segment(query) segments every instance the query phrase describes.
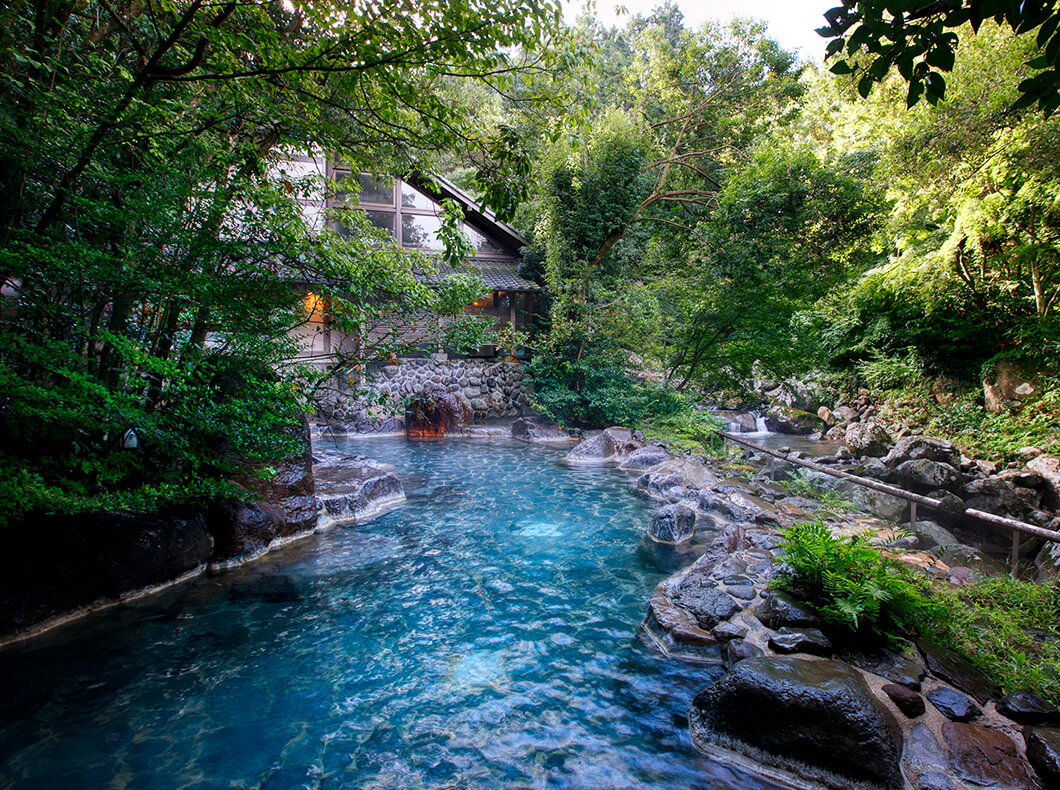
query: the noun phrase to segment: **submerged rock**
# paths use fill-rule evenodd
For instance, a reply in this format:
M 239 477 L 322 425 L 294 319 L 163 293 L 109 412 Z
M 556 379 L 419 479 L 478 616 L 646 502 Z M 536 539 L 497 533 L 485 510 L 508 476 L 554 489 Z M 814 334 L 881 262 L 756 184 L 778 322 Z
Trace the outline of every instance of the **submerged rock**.
M 511 427 L 511 437 L 517 440 L 529 442 L 561 442 L 570 441 L 572 437 L 556 424 L 539 418 L 530 417 L 515 420 Z
M 899 768 L 902 740 L 901 730 L 893 714 L 874 696 L 861 674 L 849 666 L 837 661 L 807 661 L 790 657 L 750 657 L 736 663 L 722 678 L 695 697 L 690 718 L 693 741 L 701 748 L 720 737 L 729 745 L 729 738 L 785 760 L 797 762 L 853 780 L 872 782 L 890 789 L 904 786 Z
M 395 475 L 393 467 L 359 455 L 328 454 L 313 468 L 316 479 L 316 502 L 319 515 L 318 527 L 325 527 L 337 523 L 365 521 L 404 503 L 406 497 L 400 481 Z

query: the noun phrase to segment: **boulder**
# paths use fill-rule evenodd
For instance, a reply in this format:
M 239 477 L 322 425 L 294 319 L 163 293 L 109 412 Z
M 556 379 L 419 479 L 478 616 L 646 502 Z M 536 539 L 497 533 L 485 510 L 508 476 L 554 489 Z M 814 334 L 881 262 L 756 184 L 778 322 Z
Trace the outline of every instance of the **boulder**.
M 782 627 L 773 635 L 768 640 L 769 647 L 778 654 L 803 653 L 824 656 L 830 655 L 832 651 L 832 643 L 818 628 L 800 628 Z
M 912 532 L 918 537 L 920 547 L 926 549 L 961 544 L 960 540 L 950 532 L 935 522 L 918 520 L 911 528 Z
M 993 476 L 982 479 L 970 481 L 963 486 L 964 500 L 966 507 L 981 510 L 998 515 L 1012 516 L 1018 519 L 1023 515 L 1025 507 L 1011 483 L 997 476 Z
M 930 673 L 971 695 L 982 705 L 990 699 L 998 696 L 998 690 L 995 684 L 986 678 L 962 656 L 946 648 L 921 641 L 918 645 Z
M 817 416 L 830 428 L 836 424 L 836 418 L 832 411 L 826 406 L 821 406 L 817 411 Z
M 728 594 L 712 586 L 713 582 L 708 580 L 705 575 L 694 572 L 690 572 L 677 584 L 670 597 L 673 602 L 690 613 L 695 619 L 701 628 L 710 629 L 741 611 L 742 607 Z
M 919 690 L 927 671 L 919 652 L 909 644 L 906 650 L 894 650 L 884 647 L 873 648 L 862 646 L 858 648 L 849 648 L 843 651 L 840 656 L 846 662 L 887 679 L 893 683 L 904 686 L 912 690 Z
M 996 703 L 996 709 L 1002 715 L 1018 723 L 1026 725 L 1055 725 L 1060 724 L 1060 715 L 1056 706 L 1037 695 L 1029 692 L 1016 692 L 1003 695 Z
M 568 452 L 564 459 L 568 463 L 578 465 L 606 464 L 617 463 L 615 444 L 606 433 L 601 432 L 585 439 Z
M 965 723 L 947 722 L 942 727 L 942 735 L 948 756 L 951 770 L 956 777 L 977 786 L 1034 790 L 1042 786 L 1031 773 L 1027 764 L 1021 757 L 1015 743 L 1004 733 L 984 727 Z
M 1027 468 L 1041 476 L 1045 491 L 1045 497 L 1043 502 L 1047 507 L 1060 508 L 1060 457 L 1052 455 L 1038 455 L 1027 463 Z
M 762 604 L 755 610 L 755 615 L 760 622 L 767 627 L 775 630 L 785 627 L 807 627 L 817 625 L 818 621 L 816 614 L 807 606 L 797 601 L 788 594 L 779 592 L 772 592 L 767 595 Z
M 406 499 L 401 483 L 394 473 L 394 467 L 377 462 L 364 456 L 330 453 L 321 455 L 320 460 L 314 467 L 316 482 L 316 507 L 319 515 L 317 523 L 322 528 L 337 523 L 349 523 L 366 521 L 403 504 Z
M 1060 729 L 1050 728 L 1033 728 L 1029 727 L 1024 729 L 1023 733 L 1026 745 L 1026 751 L 1027 759 L 1047 788 L 1053 788 L 1060 787 Z
M 808 435 L 816 431 L 823 431 L 828 428 L 823 421 L 817 415 L 781 404 L 772 404 L 764 415 L 765 424 L 770 431 L 787 434 L 802 435 Z
M 651 479 L 675 476 L 679 482 L 698 489 L 710 489 L 718 483 L 718 478 L 703 462 L 688 456 L 677 456 L 658 465 L 650 468 L 646 474 Z
M 630 471 L 645 470 L 669 460 L 673 457 L 665 448 L 657 446 L 648 446 L 633 451 L 620 464 L 621 469 Z
M 1012 411 L 1019 412 L 1026 405 L 1039 399 L 1043 393 L 1042 379 L 1046 370 L 1040 365 L 1027 361 L 1006 359 L 994 362 L 985 372 L 982 380 L 986 412 L 994 413 Z
M 764 652 L 761 648 L 742 638 L 738 638 L 722 643 L 720 650 L 720 654 L 723 664 L 727 668 L 731 668 L 732 666 L 745 659 L 763 656 Z
M 892 437 L 885 428 L 877 423 L 876 422 L 853 423 L 847 427 L 844 436 L 844 442 L 854 456 L 859 457 L 877 457 L 886 455 L 893 441 Z
M 927 692 L 927 699 L 945 716 L 952 721 L 965 722 L 977 717 L 982 713 L 981 709 L 973 703 L 964 695 L 947 687 L 940 687 Z
M 887 521 L 902 522 L 908 521 L 910 510 L 910 505 L 908 501 L 899 497 L 851 483 L 848 488 L 845 480 L 844 485 L 838 486 L 837 490 L 844 491 L 852 503 L 862 510 Z
M 206 514 L 206 524 L 214 540 L 211 562 L 215 564 L 231 563 L 235 560 L 260 554 L 275 540 L 310 532 L 316 527 L 317 517 L 311 443 L 308 422 L 304 420 L 283 430 L 295 440 L 295 445 L 288 457 L 244 464 L 240 472 L 232 475 L 231 481 L 252 495 L 249 500 L 233 499 L 213 501 Z
M 611 442 L 614 449 L 614 453 L 618 459 L 624 459 L 637 450 L 644 448 L 643 437 L 639 434 L 635 435 L 631 429 L 618 426 L 613 426 L 604 430 L 603 433 Z
M 695 531 L 696 519 L 695 511 L 683 503 L 677 503 L 663 506 L 657 510 L 652 519 L 647 533 L 651 539 L 660 543 L 675 545 L 685 542 L 692 538 Z
M 562 442 L 571 440 L 570 435 L 556 424 L 539 418 L 530 417 L 528 418 L 519 418 L 512 423 L 511 430 L 512 439 L 533 443 L 540 442 Z
M 473 416 L 472 406 L 467 399 L 434 382 L 428 382 L 417 396 L 408 404 L 405 415 L 406 430 L 409 437 L 438 437 L 450 434 L 465 434 Z
M 905 461 L 898 465 L 895 470 L 901 482 L 906 486 L 917 491 L 925 492 L 936 489 L 956 489 L 963 481 L 963 477 L 959 471 L 947 463 L 934 461 L 924 458 Z
M 202 514 L 187 512 L 149 514 L 97 512 L 71 515 L 37 517 L 32 524 L 14 525 L 5 532 L 5 549 L 0 555 L 0 637 L 17 633 L 49 619 L 94 604 L 117 599 L 126 594 L 173 581 L 184 574 L 205 568 L 214 544 Z
M 900 438 L 885 457 L 884 462 L 889 466 L 893 468 L 908 460 L 925 459 L 948 464 L 955 468 L 960 467 L 960 454 L 956 447 L 949 441 L 935 437 L 919 435 L 913 435 Z
M 836 420 L 838 425 L 845 428 L 849 424 L 857 420 L 858 416 L 857 410 L 847 405 L 835 406 L 832 411 L 833 415 Z
M 890 789 L 903 787 L 899 764 L 902 742 L 901 730 L 893 714 L 877 699 L 860 673 L 845 663 L 833 661 L 807 661 L 791 657 L 750 657 L 736 663 L 725 675 L 695 697 L 690 714 L 690 725 L 694 743 L 703 750 L 719 736 L 731 747 L 732 739 L 780 758 L 839 775 L 851 780 L 871 782 Z
M 925 713 L 926 707 L 922 696 L 906 686 L 892 683 L 883 685 L 881 689 L 892 701 L 895 705 L 906 717 L 911 719 L 916 718 Z

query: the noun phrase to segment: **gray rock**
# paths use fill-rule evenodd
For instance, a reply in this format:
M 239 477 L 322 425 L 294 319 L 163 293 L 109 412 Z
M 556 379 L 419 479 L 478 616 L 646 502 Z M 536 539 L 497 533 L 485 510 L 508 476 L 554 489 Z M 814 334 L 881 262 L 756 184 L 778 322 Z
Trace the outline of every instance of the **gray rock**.
M 729 641 L 723 642 L 720 648 L 720 654 L 723 664 L 727 668 L 731 668 L 732 666 L 745 659 L 763 656 L 764 652 L 761 648 L 742 638 L 738 638 Z
M 827 427 L 817 415 L 804 411 L 780 404 L 775 404 L 767 410 L 764 416 L 765 423 L 768 429 L 779 433 L 801 435 L 807 435 L 816 431 L 824 431 Z
M 948 774 L 938 771 L 928 771 L 917 777 L 916 786 L 916 790 L 955 790 L 955 784 Z
M 620 468 L 624 470 L 641 470 L 650 468 L 666 461 L 672 457 L 670 453 L 661 447 L 655 446 L 650 446 L 635 450 L 626 457 L 620 465 Z
M 918 520 L 912 527 L 912 531 L 920 540 L 920 547 L 927 549 L 943 546 L 957 545 L 961 542 L 950 532 L 935 522 Z
M 959 471 L 948 464 L 923 458 L 901 462 L 896 468 L 896 472 L 904 485 L 918 491 L 924 492 L 935 489 L 954 489 L 963 482 L 963 477 Z
M 831 641 L 819 630 L 815 628 L 797 628 L 783 627 L 768 640 L 769 647 L 779 654 L 804 653 L 825 656 L 830 655 L 832 651 Z
M 903 787 L 899 764 L 902 741 L 901 729 L 893 715 L 873 694 L 861 674 L 844 663 L 832 661 L 806 661 L 791 657 L 752 657 L 735 664 L 721 679 L 695 697 L 689 719 L 694 742 L 702 748 L 718 736 L 741 742 L 779 758 L 781 762 L 791 760 L 853 780 L 870 782 L 888 788 Z
M 1060 457 L 1040 454 L 1027 463 L 1027 468 L 1034 472 L 1042 477 L 1046 495 L 1044 502 L 1047 506 L 1054 508 L 1060 507 Z
M 927 692 L 926 696 L 941 713 L 952 721 L 965 722 L 977 717 L 982 713 L 981 709 L 964 695 L 952 689 L 945 687 L 940 687 Z
M 715 588 L 681 583 L 672 597 L 673 601 L 693 615 L 700 627 L 704 629 L 712 629 L 722 621 L 727 620 L 742 609 L 734 599 L 724 592 Z
M 982 479 L 970 481 L 963 488 L 966 507 L 981 510 L 998 515 L 1010 515 L 1016 518 L 1020 518 L 1025 510 L 1025 505 L 1016 492 L 1011 483 L 997 476 L 993 476 Z
M 571 437 L 555 423 L 536 418 L 519 418 L 512 423 L 511 434 L 513 439 L 529 442 L 552 442 L 569 441 Z
M 905 461 L 924 459 L 948 464 L 953 467 L 960 467 L 960 453 L 951 442 L 934 437 L 918 435 L 904 437 L 898 440 L 884 459 L 887 466 L 896 467 Z
M 654 540 L 661 543 L 676 545 L 688 541 L 694 535 L 696 519 L 695 510 L 682 503 L 677 503 L 664 506 L 656 511 L 649 526 L 648 535 Z
M 800 627 L 815 626 L 818 620 L 815 614 L 810 608 L 794 599 L 786 593 L 771 592 L 756 610 L 754 616 L 767 627 L 775 630 L 785 627 Z
M 615 458 L 616 450 L 614 443 L 606 433 L 599 433 L 584 440 L 574 447 L 565 457 L 566 462 L 572 464 L 586 465 L 615 463 L 618 459 Z
M 719 642 L 724 642 L 744 638 L 748 632 L 747 628 L 727 621 L 719 622 L 712 630 L 712 633 Z
M 892 438 L 885 428 L 877 423 L 871 422 L 855 423 L 847 426 L 844 436 L 844 442 L 854 456 L 859 457 L 869 456 L 876 457 L 885 455 L 893 442 Z

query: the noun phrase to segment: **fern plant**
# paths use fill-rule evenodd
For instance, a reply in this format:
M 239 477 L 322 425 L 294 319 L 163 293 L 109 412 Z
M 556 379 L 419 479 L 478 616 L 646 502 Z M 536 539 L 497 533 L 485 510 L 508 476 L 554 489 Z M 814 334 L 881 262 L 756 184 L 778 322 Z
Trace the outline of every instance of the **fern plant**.
M 794 526 L 785 531 L 782 544 L 784 568 L 773 583 L 775 587 L 787 590 L 815 607 L 823 621 L 855 631 L 867 628 L 887 634 L 912 632 L 941 615 L 939 605 L 926 594 L 910 571 L 868 545 L 869 537 L 862 535 L 843 538 L 833 536 L 827 525 L 819 521 Z

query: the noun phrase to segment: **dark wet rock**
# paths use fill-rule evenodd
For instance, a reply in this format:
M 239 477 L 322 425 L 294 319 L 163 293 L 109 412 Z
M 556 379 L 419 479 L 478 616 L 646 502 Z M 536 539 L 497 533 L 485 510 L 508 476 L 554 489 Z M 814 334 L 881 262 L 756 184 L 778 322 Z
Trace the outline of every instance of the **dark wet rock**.
M 670 453 L 663 448 L 656 446 L 650 446 L 635 450 L 621 463 L 620 468 L 627 470 L 638 470 L 647 469 L 668 460 L 672 457 Z
M 978 786 L 1032 790 L 1042 787 L 1032 775 L 1027 764 L 1021 757 L 1014 742 L 1002 732 L 967 723 L 947 722 L 942 726 L 942 735 L 949 758 L 951 771 L 958 778 Z
M 750 657 L 735 664 L 723 677 L 695 697 L 689 720 L 694 742 L 703 747 L 718 736 L 735 740 L 783 759 L 792 760 L 854 780 L 873 782 L 887 788 L 902 788 L 899 760 L 902 743 L 901 729 L 893 715 L 874 695 L 860 673 L 846 664 L 833 661 L 807 661 L 791 657 Z
M 920 435 L 913 435 L 900 438 L 884 459 L 885 464 L 893 468 L 906 461 L 924 459 L 944 463 L 956 468 L 960 466 L 960 453 L 951 442 L 939 438 Z
M 804 653 L 823 656 L 829 656 L 832 651 L 832 645 L 830 641 L 818 628 L 795 628 L 783 627 L 768 639 L 768 644 L 771 649 L 779 654 Z
M 512 422 L 511 431 L 512 439 L 529 442 L 552 442 L 569 441 L 571 438 L 569 434 L 553 422 L 534 417 L 520 418 Z
M 697 496 L 697 509 L 706 514 L 714 514 L 726 519 L 738 521 L 751 521 L 753 516 L 737 506 L 723 493 L 707 490 L 700 490 Z
M 677 503 L 664 506 L 658 509 L 653 516 L 648 531 L 648 535 L 657 542 L 674 545 L 682 543 L 691 539 L 695 531 L 696 518 L 694 510 L 682 503 Z
M 735 598 L 739 600 L 747 601 L 751 601 L 757 596 L 757 592 L 751 584 L 745 585 L 734 585 L 726 587 L 727 592 Z
M 815 626 L 818 621 L 816 614 L 804 604 L 797 601 L 786 593 L 771 592 L 755 611 L 755 615 L 760 622 L 767 627 L 775 630 L 786 626 L 793 627 Z
M 985 704 L 990 699 L 998 696 L 997 686 L 987 679 L 963 657 L 947 649 L 921 641 L 918 645 L 925 659 L 927 668 L 930 673 L 971 695 L 981 704 Z
M 904 745 L 903 754 L 903 760 L 914 774 L 941 773 L 946 771 L 948 763 L 944 750 L 928 725 L 922 722 L 914 725 L 910 731 Z
M 964 695 L 952 689 L 945 687 L 939 687 L 926 693 L 928 700 L 945 716 L 952 721 L 965 722 L 980 716 L 982 712 L 979 707 Z
M 1060 715 L 1056 707 L 1038 695 L 1028 692 L 1017 692 L 1003 695 L 996 703 L 996 708 L 999 713 L 1009 719 L 1024 725 L 1053 725 L 1060 724 Z
M 877 457 L 885 455 L 893 442 L 892 438 L 886 429 L 877 423 L 871 421 L 854 423 L 846 427 L 844 441 L 851 454 L 857 457 Z
M 902 484 L 915 490 L 924 492 L 936 489 L 952 489 L 960 485 L 964 478 L 958 470 L 946 463 L 923 458 L 905 461 L 898 465 L 895 470 Z
M 1036 728 L 1028 727 L 1023 730 L 1026 747 L 1026 757 L 1047 788 L 1060 788 L 1060 729 L 1050 728 Z
M 884 685 L 882 689 L 906 717 L 911 719 L 916 718 L 923 714 L 926 709 L 924 700 L 921 695 L 905 686 L 891 683 Z
M 908 650 L 898 651 L 882 647 L 874 649 L 870 648 L 848 649 L 843 651 L 840 656 L 843 660 L 860 668 L 915 691 L 919 690 L 926 671 L 923 661 L 916 649 L 910 646 Z
M 407 435 L 411 437 L 438 437 L 446 435 L 466 433 L 473 415 L 472 407 L 466 399 L 442 386 L 434 383 L 427 383 L 421 392 L 408 405 L 405 416 Z
M 599 433 L 585 439 L 578 444 L 566 455 L 564 460 L 572 464 L 606 464 L 615 462 L 615 446 L 612 440 L 604 433 Z
M 240 472 L 232 476 L 231 481 L 252 495 L 252 500 L 233 499 L 214 501 L 206 513 L 206 524 L 214 540 L 211 562 L 222 563 L 262 553 L 274 540 L 311 532 L 316 526 L 317 512 L 314 490 L 313 460 L 308 423 L 304 419 L 300 424 L 290 426 L 283 431 L 297 441 L 290 455 L 284 458 L 244 464 Z
M 721 642 L 744 638 L 748 632 L 747 628 L 727 621 L 723 621 L 718 624 L 711 630 L 716 639 Z
M 699 577 L 690 573 L 676 585 L 671 598 L 673 602 L 685 609 L 693 616 L 702 628 L 711 629 L 722 621 L 727 620 L 740 611 L 742 607 L 729 595 L 715 587 L 709 586 Z
M 761 648 L 742 638 L 739 638 L 721 643 L 720 654 L 723 664 L 726 668 L 730 668 L 742 660 L 763 656 L 764 652 Z
M 56 616 L 106 600 L 116 599 L 124 594 L 172 581 L 187 573 L 202 568 L 211 555 L 213 541 L 201 513 L 173 512 L 154 515 L 122 513 L 92 513 L 37 517 L 31 525 L 12 525 L 5 533 L 4 551 L 0 553 L 0 635 L 13 634 Z
M 859 465 L 854 469 L 854 473 L 860 476 L 886 482 L 896 482 L 897 479 L 893 469 L 884 464 L 881 458 L 871 457 L 863 459 Z

